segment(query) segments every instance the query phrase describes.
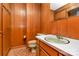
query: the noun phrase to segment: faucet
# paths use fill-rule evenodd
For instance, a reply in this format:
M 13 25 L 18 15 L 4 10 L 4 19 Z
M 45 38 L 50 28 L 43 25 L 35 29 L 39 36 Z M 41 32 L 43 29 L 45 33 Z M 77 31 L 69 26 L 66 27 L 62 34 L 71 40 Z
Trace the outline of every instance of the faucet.
M 56 35 L 57 38 L 62 41 L 66 44 L 70 43 L 70 41 L 66 39 L 64 39 L 62 35 Z
M 55 36 L 59 39 L 63 39 L 63 36 L 61 35 L 57 35 Z

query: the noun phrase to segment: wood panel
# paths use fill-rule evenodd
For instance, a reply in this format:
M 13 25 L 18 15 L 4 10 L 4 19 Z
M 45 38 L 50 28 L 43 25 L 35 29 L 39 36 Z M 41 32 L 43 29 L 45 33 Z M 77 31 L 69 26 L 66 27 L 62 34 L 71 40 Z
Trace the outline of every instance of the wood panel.
M 69 18 L 68 19 L 68 35 L 67 36 L 71 38 L 79 39 L 79 16 L 74 16 Z
M 24 33 L 24 29 L 25 25 L 24 27 L 25 14 L 25 4 L 17 3 L 19 4 L 16 3 L 11 5 L 11 9 L 12 13 L 11 16 L 12 22 L 11 20 L 12 24 L 12 28 L 10 29 L 12 29 L 11 38 L 11 45 L 14 46 L 23 45 L 23 39 Z
M 52 34 L 53 34 L 57 35 L 58 33 L 57 29 L 58 31 L 58 26 L 57 22 L 53 22 L 52 30 Z
M 11 24 L 10 19 L 11 21 L 10 16 L 10 14 L 7 10 L 7 9 L 3 7 L 3 55 L 7 55 L 8 51 L 10 47 L 10 42 L 11 44 L 10 40 L 10 36 L 11 34 L 10 35 L 11 29 L 11 25 L 10 27 Z
M 78 27 L 79 23 L 79 17 L 77 16 L 74 16 L 70 17 L 68 19 L 64 19 L 54 22 L 53 29 L 52 28 L 52 33 L 58 35 L 56 34 L 60 35 L 64 35 L 63 36 L 72 38 L 79 39 L 79 25 Z
M 52 32 L 52 34 L 57 34 L 55 35 L 59 34 L 57 35 L 63 35 L 63 36 L 72 38 L 79 39 L 79 25 L 78 27 L 79 23 L 79 17 L 77 16 L 74 16 L 70 17 L 68 19 L 64 19 L 54 22 Z
M 57 33 L 58 35 L 67 36 L 68 32 L 68 19 L 63 19 L 58 21 L 57 22 Z
M 41 4 L 41 32 L 44 33 L 51 33 L 52 29 L 51 31 L 52 28 L 53 16 L 52 17 L 53 13 L 53 11 L 51 15 L 50 4 L 43 3 L 45 4 Z
M 35 35 L 40 32 L 40 4 L 31 4 L 30 3 L 26 4 L 27 13 L 26 11 L 27 17 L 27 23 L 26 21 L 27 25 L 26 34 L 27 32 L 26 37 L 27 35 L 27 41 L 26 39 L 27 43 L 30 39 L 31 40 L 35 39 Z

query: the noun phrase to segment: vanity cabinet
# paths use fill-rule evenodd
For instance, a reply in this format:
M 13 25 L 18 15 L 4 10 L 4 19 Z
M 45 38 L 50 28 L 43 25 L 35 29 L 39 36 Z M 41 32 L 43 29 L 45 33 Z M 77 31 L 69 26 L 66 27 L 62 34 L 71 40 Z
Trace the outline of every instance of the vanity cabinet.
M 58 54 L 58 52 L 44 43 L 41 41 L 39 42 L 39 46 L 49 54 L 49 56 L 57 56 Z
M 58 56 L 65 56 L 63 54 L 59 53 Z
M 39 44 L 36 44 L 40 47 L 38 47 L 38 51 L 36 51 L 40 53 L 37 53 L 39 57 L 40 56 L 64 56 L 64 55 L 53 48 L 49 46 L 45 43 L 39 40 L 36 41 L 39 41 Z
M 40 49 L 39 55 L 42 56 L 49 56 L 49 55 L 45 50 L 40 47 L 39 49 Z

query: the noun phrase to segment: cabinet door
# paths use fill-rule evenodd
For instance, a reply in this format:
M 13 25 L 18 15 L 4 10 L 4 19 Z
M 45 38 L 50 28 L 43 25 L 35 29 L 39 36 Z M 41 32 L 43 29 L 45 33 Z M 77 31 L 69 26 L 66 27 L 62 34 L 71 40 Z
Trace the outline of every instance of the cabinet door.
M 40 40 L 36 39 L 37 48 L 36 51 L 36 55 L 39 56 L 39 51 L 40 53 L 39 49 L 40 45 L 39 47 L 39 41 Z
M 68 17 L 66 10 L 62 10 L 64 11 L 57 12 L 55 15 L 55 19 L 57 20 L 60 19 L 64 19 Z
M 0 57 L 2 54 L 2 35 L 0 33 Z
M 59 56 L 65 56 L 63 54 L 59 53 Z
M 42 56 L 49 56 L 46 51 L 44 51 L 40 46 L 40 50 L 39 55 Z
M 6 55 L 7 54 L 10 47 L 10 13 L 6 10 L 7 9 L 3 7 L 3 55 Z

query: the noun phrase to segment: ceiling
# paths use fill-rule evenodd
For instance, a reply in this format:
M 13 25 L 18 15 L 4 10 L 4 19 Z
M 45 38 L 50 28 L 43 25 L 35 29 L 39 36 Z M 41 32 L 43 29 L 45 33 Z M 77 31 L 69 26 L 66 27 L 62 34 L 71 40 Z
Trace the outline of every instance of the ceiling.
M 51 3 L 50 5 L 50 9 L 55 10 L 69 3 Z

